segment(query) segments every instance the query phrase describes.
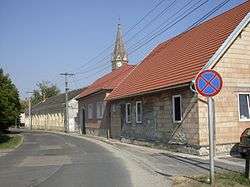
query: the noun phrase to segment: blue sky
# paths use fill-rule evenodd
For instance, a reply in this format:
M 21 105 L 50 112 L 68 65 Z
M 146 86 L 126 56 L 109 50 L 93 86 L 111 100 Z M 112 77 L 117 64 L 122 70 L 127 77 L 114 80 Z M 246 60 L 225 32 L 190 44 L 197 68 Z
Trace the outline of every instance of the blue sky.
M 106 48 L 113 44 L 115 38 L 118 20 L 119 17 L 125 36 L 126 45 L 128 52 L 135 51 L 129 55 L 129 63 L 134 64 L 139 62 L 158 44 L 186 30 L 189 26 L 208 12 L 217 5 L 224 1 L 224 0 L 188 0 L 165 0 L 141 22 L 128 32 L 128 29 L 136 23 L 148 12 L 162 0 L 125 0 L 106 0 L 108 1 L 86 0 L 0 0 L 0 65 L 10 76 L 18 88 L 22 98 L 27 96 L 26 92 L 34 89 L 37 82 L 42 81 L 49 81 L 58 85 L 63 92 L 64 87 L 63 78 L 59 74 L 66 71 L 77 73 L 74 77 L 70 78 L 70 88 L 73 89 L 85 86 L 104 74 L 111 70 L 111 57 L 112 47 Z M 189 8 L 191 10 L 204 2 L 204 4 L 182 20 L 147 44 L 134 51 L 137 42 L 144 37 L 147 40 L 148 33 L 153 33 L 161 25 L 171 24 L 180 17 L 183 12 Z M 210 18 L 244 2 L 244 0 L 231 0 L 220 9 L 210 16 Z M 186 9 L 180 10 L 185 4 L 189 4 Z M 157 17 L 162 10 L 162 15 Z M 143 45 L 145 40 L 141 40 Z

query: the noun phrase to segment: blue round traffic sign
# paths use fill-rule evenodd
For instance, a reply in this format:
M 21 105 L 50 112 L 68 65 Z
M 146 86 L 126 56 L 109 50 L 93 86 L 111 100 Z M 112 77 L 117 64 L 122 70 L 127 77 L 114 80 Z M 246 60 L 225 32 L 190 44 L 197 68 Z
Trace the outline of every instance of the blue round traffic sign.
M 219 93 L 222 87 L 223 81 L 222 83 L 222 79 L 218 72 L 217 72 L 213 70 L 205 70 L 201 72 L 197 75 L 197 76 L 195 80 L 195 87 L 197 91 L 197 92 L 206 97 L 210 97 L 214 96 Z

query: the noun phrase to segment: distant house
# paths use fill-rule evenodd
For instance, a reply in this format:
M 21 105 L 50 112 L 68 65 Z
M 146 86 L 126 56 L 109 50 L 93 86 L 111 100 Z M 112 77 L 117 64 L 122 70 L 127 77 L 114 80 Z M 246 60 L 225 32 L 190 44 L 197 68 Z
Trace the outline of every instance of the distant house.
M 122 38 L 121 26 L 119 24 L 116 39 L 112 60 L 112 72 L 109 73 L 98 79 L 94 82 L 85 90 L 77 97 L 79 110 L 79 123 L 83 134 L 89 134 L 101 136 L 106 136 L 110 127 L 110 108 L 109 104 L 104 100 L 112 90 L 131 72 L 134 67 L 133 65 L 128 65 L 128 60 L 124 45 Z
M 156 142 L 176 146 L 182 150 L 190 150 L 196 154 L 207 154 L 208 150 L 208 128 L 207 107 L 206 98 L 192 91 L 192 82 L 197 74 L 203 69 L 213 69 L 219 72 L 222 76 L 224 83 L 222 90 L 214 99 L 215 103 L 216 137 L 217 151 L 222 152 L 228 152 L 235 143 L 239 142 L 240 136 L 244 129 L 250 126 L 250 32 L 250 27 L 249 23 L 250 19 L 250 2 L 248 1 L 189 30 L 159 45 L 130 73 L 128 77 L 117 86 L 106 99 L 108 102 L 112 103 L 111 118 L 111 133 L 114 138 L 122 138 L 128 141 L 145 141 Z
M 48 98 L 44 101 L 32 107 L 31 113 L 32 119 L 32 129 L 46 130 L 65 131 L 64 119 L 65 113 L 65 93 L 64 93 Z M 65 127 L 68 132 L 79 132 L 78 121 L 77 123 L 78 107 L 78 103 L 75 98 L 78 95 L 82 92 L 85 88 L 81 89 L 75 90 L 69 92 L 68 94 L 69 116 L 69 127 Z M 30 127 L 28 114 L 26 111 L 26 117 L 27 121 L 26 123 L 26 127 Z

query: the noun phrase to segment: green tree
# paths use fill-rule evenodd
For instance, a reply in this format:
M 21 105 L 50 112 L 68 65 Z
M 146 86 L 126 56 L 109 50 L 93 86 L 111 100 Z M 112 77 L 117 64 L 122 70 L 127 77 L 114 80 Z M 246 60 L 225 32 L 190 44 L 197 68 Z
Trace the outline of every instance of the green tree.
M 58 95 L 60 92 L 60 91 L 56 85 L 52 84 L 51 84 L 47 81 L 43 81 L 41 82 L 36 84 L 37 87 L 38 88 L 33 91 L 33 94 L 31 98 L 32 105 L 33 105 L 37 104 L 41 102 L 47 98 L 51 97 L 52 96 Z
M 21 105 L 20 104 L 18 91 L 17 89 L 10 79 L 8 74 L 4 74 L 3 69 L 0 68 L 0 129 L 5 129 L 11 126 L 11 125 L 15 125 L 15 122 L 19 117 L 21 109 Z

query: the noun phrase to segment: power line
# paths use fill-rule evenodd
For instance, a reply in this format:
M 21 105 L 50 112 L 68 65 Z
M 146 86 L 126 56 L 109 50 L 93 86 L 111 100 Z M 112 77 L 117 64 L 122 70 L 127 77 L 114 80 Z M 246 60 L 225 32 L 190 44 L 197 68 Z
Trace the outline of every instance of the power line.
M 209 1 L 207 0 L 192 10 L 188 13 L 183 16 L 176 21 L 171 24 L 171 25 L 167 27 L 165 26 L 163 27 L 164 29 L 158 33 L 154 34 L 151 38 L 144 43 L 140 45 L 130 52 L 129 54 L 132 54 L 133 53 L 142 47 L 146 44 L 150 42 L 151 41 L 165 32 L 169 29 L 171 28 L 179 22 L 185 18 L 199 8 L 203 5 Z
M 191 28 L 193 25 L 197 25 L 195 24 L 200 23 L 205 19 L 210 16 L 219 9 L 231 0 L 226 0 L 224 1 L 215 7 L 205 15 L 203 16 L 193 24 L 192 24 Z M 205 3 L 207 2 L 205 2 L 203 3 L 194 9 L 193 11 L 200 7 L 201 6 Z M 109 68 L 111 67 L 107 66 L 103 68 L 102 71 L 108 68 Z M 183 17 L 185 17 L 191 13 L 193 12 L 190 12 Z M 145 46 L 148 42 L 143 45 Z M 190 26 L 189 28 L 186 30 L 189 30 Z M 79 80 L 81 80 L 80 78 Z
M 164 9 L 164 10 L 150 21 L 151 22 L 144 27 L 146 27 L 152 23 L 154 21 L 160 16 L 169 8 L 176 2 L 174 0 L 170 5 L 165 8 Z M 96 70 L 98 68 L 94 67 L 95 68 L 91 67 L 91 69 L 87 69 L 90 67 L 87 67 L 84 72 L 76 72 L 76 74 L 85 74 L 87 72 L 91 72 Z M 106 62 L 107 57 L 105 57 L 101 59 L 96 62 L 96 64 L 103 63 L 109 63 L 109 58 Z M 181 9 L 174 14 L 175 15 L 177 14 L 189 5 L 192 1 L 192 0 L 189 1 L 189 2 L 184 5 Z M 136 44 L 131 46 L 131 47 L 135 47 L 133 46 L 137 47 L 138 43 L 137 45 L 138 41 Z M 140 32 L 144 29 L 141 29 L 141 30 L 135 34 L 136 35 L 140 33 L 139 32 Z M 142 38 L 139 42 L 143 39 L 145 38 Z M 158 29 L 157 27 L 156 31 Z M 149 33 L 152 34 L 152 33 L 153 32 Z M 131 37 L 134 37 L 134 35 L 133 36 Z
M 179 22 L 192 13 L 203 5 L 209 1 L 206 1 L 204 2 L 190 11 L 186 14 L 185 15 L 186 11 L 184 12 L 185 13 L 180 15 L 183 16 L 179 19 L 176 20 L 178 21 L 173 22 L 170 26 L 166 28 L 169 24 L 166 25 L 162 28 L 161 29 L 161 32 L 157 33 L 154 34 L 153 37 L 148 40 L 144 43 L 143 43 L 131 52 L 130 53 L 130 54 L 133 53 L 139 49 L 143 46 L 144 46 L 154 39 L 155 38 L 166 31 L 167 30 L 169 29 Z M 212 9 L 212 11 L 211 11 L 204 16 L 193 24 L 193 25 L 196 24 L 206 17 L 211 15 L 220 8 L 226 3 L 230 0 L 225 0 L 223 3 Z M 105 69 L 109 68 L 109 64 L 108 66 L 104 66 L 104 67 L 101 71 L 105 70 Z M 188 5 L 189 5 L 190 2 L 179 11 L 177 12 L 179 13 L 184 8 Z M 91 71 L 94 70 L 95 72 L 96 68 L 92 68 L 94 69 L 91 69 Z M 80 73 L 83 74 L 84 74 L 84 72 Z M 189 7 L 189 9 L 187 11 L 191 9 Z M 162 30 L 163 29 L 164 27 L 164 30 Z M 199 2 L 201 2 L 200 0 Z
M 130 43 L 128 42 L 130 41 L 141 32 L 146 28 L 149 26 L 156 20 L 160 17 L 164 15 L 167 11 L 167 10 L 173 6 L 176 2 L 178 0 L 174 0 L 171 4 L 170 2 L 170 5 L 165 8 L 158 14 L 152 19 L 144 26 L 142 28 L 126 41 L 126 43 Z
M 165 1 L 167 0 L 162 0 L 159 2 L 151 9 L 138 21 L 133 25 L 125 32 L 124 36 L 126 35 L 139 25 L 140 23 L 154 11 Z M 112 47 L 113 47 L 113 41 L 111 45 L 109 45 L 99 53 L 95 56 L 86 62 L 81 66 L 77 68 L 74 69 L 80 69 L 86 66 L 86 63 L 87 65 L 90 61 L 91 62 L 100 56 L 106 51 Z
M 158 13 L 157 16 L 156 16 L 148 23 L 141 29 L 137 32 L 124 43 L 126 43 L 130 41 L 137 35 L 141 32 L 151 24 L 157 19 L 166 13 L 166 11 L 178 0 L 174 0 L 172 3 L 161 11 L 159 15 Z M 136 23 L 132 26 L 125 32 L 124 36 L 133 29 L 139 24 L 149 15 L 159 6 L 166 0 L 163 0 L 161 1 L 145 15 Z M 96 64 L 101 63 L 99 62 L 104 62 L 102 61 L 108 58 L 106 57 L 110 58 L 110 56 L 106 56 L 96 62 Z M 109 48 L 113 46 L 113 44 L 109 46 Z M 86 67 L 85 65 L 87 64 L 85 64 L 84 67 Z M 79 72 L 75 73 L 78 74 L 78 73 Z M 82 65 L 81 68 L 83 67 Z M 90 61 L 92 61 L 91 59 Z
M 107 56 L 97 61 L 95 65 L 99 64 L 100 63 L 106 62 L 110 62 L 110 60 L 111 56 Z M 88 66 L 84 69 L 86 70 L 84 71 L 89 70 L 87 69 L 91 67 L 93 69 L 97 69 L 90 66 Z M 74 74 L 83 74 L 81 72 L 77 72 Z M 104 62 L 104 60 L 105 60 L 105 61 Z
M 137 24 L 138 25 L 148 16 L 159 6 L 166 0 L 161 0 L 160 2 L 155 5 L 157 6 L 155 6 L 146 13 L 141 19 L 128 29 L 125 33 L 125 35 L 129 32 L 135 28 L 136 28 Z
M 215 7 L 205 15 L 194 23 L 188 28 L 188 30 L 194 27 L 195 27 L 204 21 L 210 16 L 220 9 L 221 8 L 231 0 L 224 0 L 224 1 Z
M 105 70 L 106 70 L 110 69 L 110 65 L 109 64 L 105 66 L 104 65 L 102 69 L 97 69 L 100 71 L 94 72 L 96 73 L 91 75 L 93 75 L 98 74 L 104 71 Z M 84 79 L 82 78 L 87 79 L 92 76 L 86 76 L 87 75 L 83 73 L 81 74 L 85 76 L 80 79 L 78 80 Z M 79 77 L 81 77 L 80 75 Z
M 174 15 L 179 14 L 179 12 L 180 12 L 185 8 L 190 5 L 190 3 L 193 1 L 191 0 L 189 2 L 184 5 L 181 9 L 177 11 Z M 87 72 L 91 72 L 96 70 L 97 69 L 95 66 L 94 68 L 88 69 L 83 72 L 78 72 L 75 74 L 83 74 Z M 104 63 L 109 63 L 109 59 L 108 61 L 102 61 L 108 58 L 104 57 L 104 58 L 98 61 L 97 60 L 97 64 L 101 62 Z M 138 43 L 144 39 L 146 37 L 143 37 L 140 41 L 133 45 L 130 47 L 135 47 L 133 46 L 137 47 L 138 44 L 137 43 Z M 155 34 L 154 31 L 157 30 L 158 30 L 159 27 L 156 29 L 152 32 L 149 34 L 153 34 L 151 33 Z M 170 6 L 172 6 L 172 2 L 171 5 L 170 5 L 166 8 L 164 9 L 166 9 Z M 162 26 L 161 24 L 160 26 Z
M 181 7 L 178 11 L 173 13 L 173 14 L 169 16 L 170 18 L 170 20 L 166 22 L 164 22 L 145 36 L 140 39 L 139 41 L 134 44 L 135 45 L 130 46 L 128 50 L 129 50 L 135 46 L 137 47 L 138 46 L 142 43 L 146 41 L 149 37 L 150 38 L 162 30 L 169 25 L 175 21 L 178 17 L 175 16 L 178 15 L 176 16 L 181 16 L 183 15 L 190 10 L 193 6 L 189 6 L 192 4 L 193 0 L 189 0 L 188 2 Z M 203 0 L 199 0 L 196 4 L 201 2 Z M 187 9 L 185 8 L 190 7 Z M 177 14 L 182 13 L 179 15 Z M 173 18 L 175 19 L 172 19 Z
M 141 48 L 141 47 L 146 45 L 156 37 L 160 35 L 159 33 L 154 37 L 154 34 L 152 35 L 153 37 L 148 40 L 145 40 L 145 42 L 141 42 L 142 41 L 145 37 L 140 40 L 139 39 L 140 44 L 139 46 L 137 41 L 136 45 L 131 46 L 133 47 L 135 46 L 135 48 L 131 48 L 134 50 L 128 54 L 130 54 L 134 53 L 136 51 Z M 126 34 L 132 30 L 144 20 L 142 19 L 144 19 L 154 11 L 150 11 L 155 9 L 160 6 L 160 4 L 164 2 L 164 1 L 165 0 L 161 1 L 152 9 L 145 15 L 135 24 L 128 29 L 125 33 Z M 114 45 L 110 45 L 99 53 L 99 54 L 88 61 L 86 62 L 91 62 L 100 56 L 109 48 L 113 46 Z M 97 68 L 92 68 L 89 70 L 88 68 L 86 69 L 90 71 L 78 72 L 77 73 L 81 74 L 90 73 L 94 71 L 99 70 L 99 68 L 95 67 Z M 105 63 L 110 61 L 105 61 L 107 58 L 107 56 L 103 58 L 100 60 L 96 62 L 99 63 Z M 101 71 L 97 71 L 99 72 L 103 71 L 109 68 L 109 65 L 105 66 L 100 66 L 102 67 Z M 153 22 L 152 20 L 143 27 L 145 28 Z M 201 22 L 199 22 L 198 21 L 193 24 L 192 25 L 191 27 L 195 26 Z M 161 13 L 157 15 L 160 17 Z M 210 13 L 211 16 L 214 13 Z M 203 18 L 205 18 L 206 15 L 202 17 Z M 82 66 L 87 65 L 87 63 Z M 157 16 L 154 18 L 157 19 Z M 163 12 L 166 8 L 162 11 Z M 158 26 L 157 31 L 159 28 Z M 227 0 L 228 3 L 229 0 Z M 206 16 L 209 17 L 209 16 L 210 15 Z M 152 33 L 151 31 L 150 35 Z M 88 66 L 89 68 L 91 67 L 89 66 Z M 177 14 L 179 13 L 174 13 Z M 165 32 L 164 30 L 163 33 Z M 110 57 L 109 55 L 108 58 Z M 93 73 L 92 75 L 94 75 Z M 89 75 L 88 77 L 90 77 Z

